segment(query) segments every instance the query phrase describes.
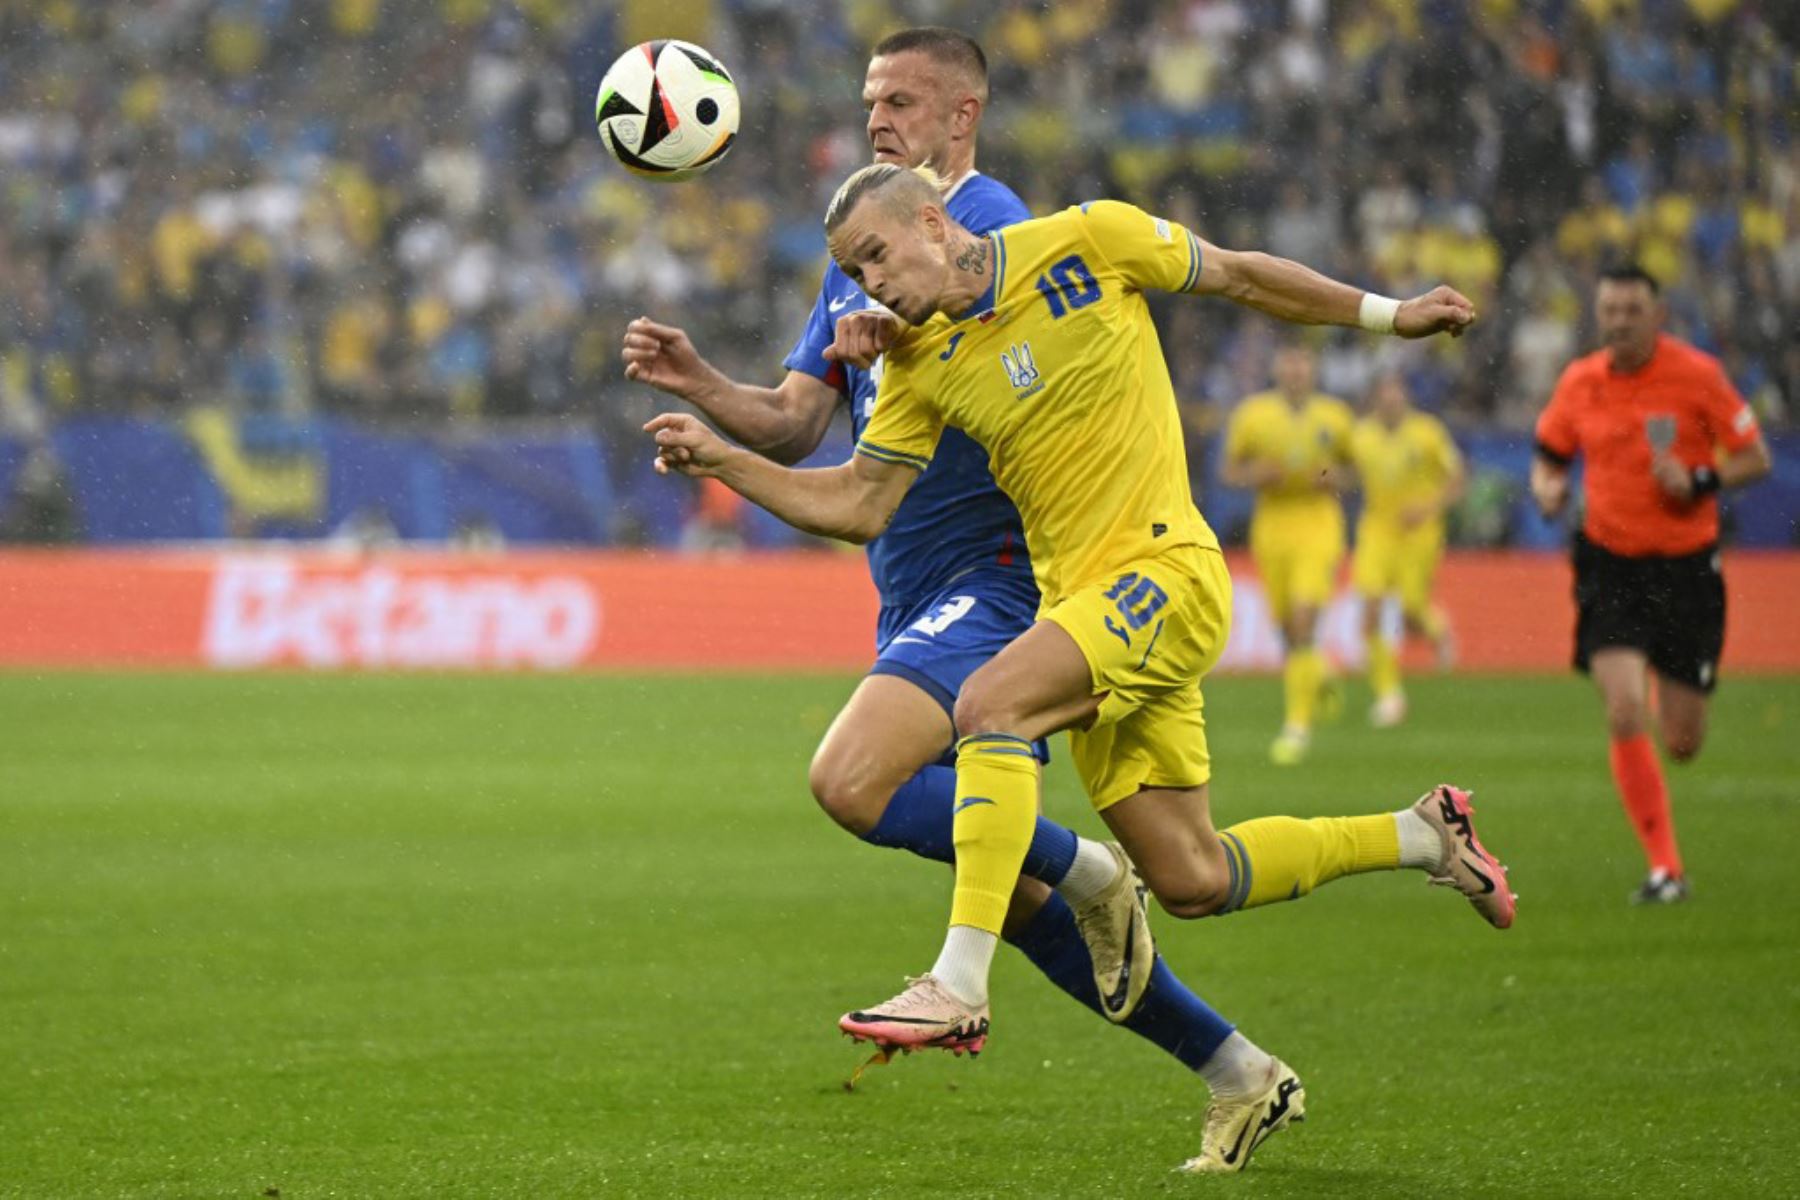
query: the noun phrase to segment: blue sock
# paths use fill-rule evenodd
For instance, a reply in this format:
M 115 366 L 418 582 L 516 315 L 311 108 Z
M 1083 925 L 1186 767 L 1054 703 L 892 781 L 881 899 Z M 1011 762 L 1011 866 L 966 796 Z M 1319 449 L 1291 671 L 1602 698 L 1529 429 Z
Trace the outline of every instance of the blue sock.
M 955 859 L 952 819 L 957 775 L 953 767 L 929 766 L 921 769 L 895 792 L 876 827 L 863 835 L 863 840 L 878 846 L 904 849 L 923 857 L 951 864 Z M 1062 881 L 1073 864 L 1077 849 L 1077 834 L 1039 815 L 1021 874 L 1054 886 Z
M 1163 1049 L 1196 1072 L 1235 1029 L 1182 983 L 1159 955 L 1149 985 L 1134 1012 L 1122 1025 Z M 1093 979 L 1091 959 L 1078 931 L 1072 911 L 1062 896 L 1054 894 L 1024 930 L 1007 940 L 1021 950 L 1055 985 L 1097 1014 L 1102 1012 Z

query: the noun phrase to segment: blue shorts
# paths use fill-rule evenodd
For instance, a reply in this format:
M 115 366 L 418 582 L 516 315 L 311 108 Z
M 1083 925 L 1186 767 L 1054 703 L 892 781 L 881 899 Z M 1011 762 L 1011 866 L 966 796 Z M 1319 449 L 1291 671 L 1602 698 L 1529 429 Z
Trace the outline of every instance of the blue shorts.
M 883 605 L 878 626 L 878 656 L 869 673 L 893 675 L 911 682 L 937 701 L 952 716 L 956 697 L 967 677 L 1034 624 L 1040 598 L 1033 576 L 1017 569 L 979 568 L 958 577 L 940 591 L 914 605 Z M 1039 758 L 1048 761 L 1047 747 L 1039 741 Z

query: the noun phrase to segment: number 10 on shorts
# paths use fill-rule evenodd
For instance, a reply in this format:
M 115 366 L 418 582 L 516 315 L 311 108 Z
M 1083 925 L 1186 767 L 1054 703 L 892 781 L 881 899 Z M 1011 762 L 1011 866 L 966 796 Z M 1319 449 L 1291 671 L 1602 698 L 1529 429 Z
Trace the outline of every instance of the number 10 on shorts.
M 1104 618 L 1107 630 L 1119 637 L 1128 647 L 1131 643 L 1131 633 L 1144 628 L 1167 603 L 1167 595 L 1152 579 L 1134 572 L 1122 575 L 1105 594 L 1105 598 L 1114 602 L 1124 622 L 1122 627 L 1109 616 Z

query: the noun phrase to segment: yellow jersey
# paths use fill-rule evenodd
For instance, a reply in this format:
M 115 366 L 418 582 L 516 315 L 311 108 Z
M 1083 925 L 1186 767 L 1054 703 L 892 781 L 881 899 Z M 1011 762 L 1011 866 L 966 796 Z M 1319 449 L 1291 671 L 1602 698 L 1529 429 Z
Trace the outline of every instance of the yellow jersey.
M 1357 421 L 1352 436 L 1352 449 L 1364 496 L 1364 519 L 1397 520 L 1406 506 L 1435 500 L 1461 468 L 1462 458 L 1447 428 L 1435 417 L 1412 410 L 1393 429 L 1372 416 Z
M 995 271 L 989 291 L 960 317 L 942 313 L 905 332 L 884 355 L 874 413 L 857 445 L 857 453 L 923 470 L 945 425 L 959 427 L 987 450 L 994 479 L 1020 510 L 1044 610 L 1120 566 L 1182 544 L 1218 548 L 1218 540 L 1193 504 L 1174 393 L 1143 291 L 1190 291 L 1200 278 L 1202 246 L 1190 231 L 1122 202 L 1098 201 L 990 233 Z
M 1301 518 L 1342 512 L 1336 493 L 1319 488 L 1319 478 L 1330 467 L 1351 462 L 1350 434 L 1356 418 L 1346 403 L 1328 395 L 1313 392 L 1298 408 L 1277 391 L 1267 391 L 1246 397 L 1232 413 L 1225 437 L 1225 456 L 1232 461 L 1273 461 L 1282 464 L 1285 473 L 1274 483 L 1258 490 L 1255 511 L 1258 519 L 1279 514 Z

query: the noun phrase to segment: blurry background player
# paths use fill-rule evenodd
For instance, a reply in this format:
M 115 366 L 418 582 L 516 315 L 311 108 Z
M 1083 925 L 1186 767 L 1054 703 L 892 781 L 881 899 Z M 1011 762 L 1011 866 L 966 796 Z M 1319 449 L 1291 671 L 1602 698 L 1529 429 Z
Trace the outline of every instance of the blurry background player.
M 1530 485 L 1541 510 L 1552 516 L 1567 504 L 1570 463 L 1579 454 L 1584 461 L 1585 516 L 1573 542 L 1577 616 L 1575 665 L 1592 676 L 1606 705 L 1613 779 L 1648 860 L 1649 876 L 1632 898 L 1639 902 L 1676 902 L 1688 893 L 1662 770 L 1651 738 L 1648 675 L 1657 678 L 1656 708 L 1665 749 L 1678 762 L 1700 752 L 1723 639 L 1725 595 L 1719 560 L 1717 491 L 1755 481 L 1770 471 L 1771 459 L 1755 418 L 1712 357 L 1660 331 L 1666 313 L 1656 280 L 1640 267 L 1629 265 L 1602 272 L 1594 312 L 1605 347 L 1568 365 L 1539 421 Z
M 1355 423 L 1351 451 L 1365 502 L 1357 527 L 1352 568 L 1353 585 L 1362 599 L 1370 685 L 1376 697 L 1369 718 L 1378 728 L 1397 725 L 1406 715 L 1397 642 L 1386 638 L 1382 612 L 1389 597 L 1399 600 L 1403 631 L 1430 639 L 1441 666 L 1448 666 L 1453 652 L 1447 619 L 1432 601 L 1432 586 L 1444 545 L 1444 513 L 1462 495 L 1465 479 L 1462 458 L 1447 428 L 1437 418 L 1412 408 L 1403 378 L 1391 371 L 1378 378 L 1372 390 L 1369 413 Z
M 1314 644 L 1319 612 L 1330 598 L 1345 548 L 1345 526 L 1340 493 L 1349 482 L 1350 436 L 1355 416 L 1345 402 L 1315 390 L 1315 359 L 1303 342 L 1289 340 L 1275 354 L 1272 366 L 1275 388 L 1246 397 L 1233 412 L 1226 431 L 1222 480 L 1228 485 L 1257 492 L 1250 530 L 1250 550 L 1274 619 L 1282 630 L 1285 648 L 1285 713 L 1283 729 L 1270 747 L 1271 761 L 1289 766 L 1304 757 L 1321 694 L 1333 706 L 1337 701 L 1328 665 Z
M 847 830 L 875 845 L 902 848 L 939 861 L 952 862 L 955 770 L 939 763 L 954 738 L 950 712 L 964 679 L 1031 624 L 1040 600 L 1017 511 L 992 481 L 984 449 L 952 430 L 882 536 L 869 544 L 870 570 L 882 598 L 877 660 L 826 734 L 811 765 L 811 786 L 820 805 Z M 1180 982 L 1154 951 L 1138 894 L 1123 855 L 1039 817 L 1033 845 L 1004 932 L 1053 983 L 1085 1005 L 1147 1038 L 1203 1077 L 1216 1097 L 1234 1095 L 1252 1057 L 1246 1040 Z M 767 388 L 732 382 L 702 359 L 682 330 L 644 320 L 632 322 L 623 344 L 627 376 L 688 400 L 744 444 L 779 462 L 792 463 L 816 450 L 840 401 L 847 399 L 858 436 L 868 422 L 876 391 L 875 375 L 828 358 L 838 320 L 871 305 L 864 293 L 832 264 L 779 387 Z M 1030 216 L 1012 191 L 975 171 L 976 136 L 987 93 L 985 58 L 976 43 L 954 31 L 923 27 L 894 34 L 876 46 L 866 76 L 867 131 L 876 160 L 914 166 L 930 162 L 948 181 L 947 210 L 977 231 L 987 231 Z

